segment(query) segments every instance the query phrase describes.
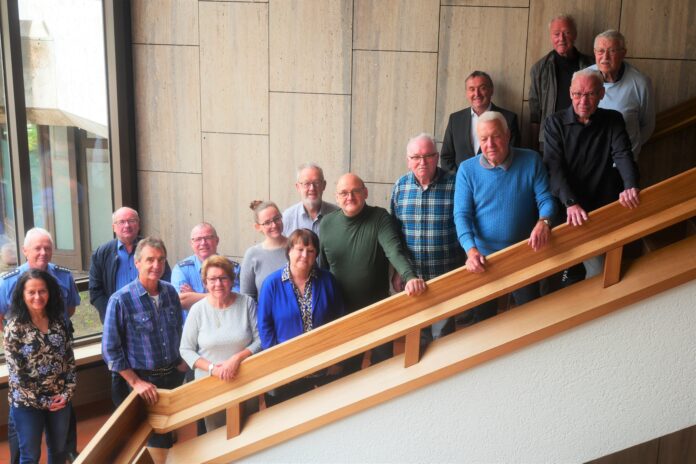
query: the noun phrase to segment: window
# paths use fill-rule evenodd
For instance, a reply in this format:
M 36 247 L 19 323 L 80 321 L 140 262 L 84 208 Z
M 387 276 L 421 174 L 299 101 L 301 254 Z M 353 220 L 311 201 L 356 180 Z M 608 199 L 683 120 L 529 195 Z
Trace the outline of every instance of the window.
M 86 278 L 93 250 L 112 238 L 111 211 L 124 204 L 137 208 L 130 47 L 130 3 L 116 0 L 3 0 L 0 4 L 0 30 L 2 37 L 0 56 L 0 189 L 0 270 L 10 270 L 24 259 L 16 253 L 27 229 L 37 226 L 50 230 L 56 245 L 52 261 L 71 269 L 78 283 L 83 301 L 74 318 L 78 336 L 102 331 L 95 310 L 88 305 Z

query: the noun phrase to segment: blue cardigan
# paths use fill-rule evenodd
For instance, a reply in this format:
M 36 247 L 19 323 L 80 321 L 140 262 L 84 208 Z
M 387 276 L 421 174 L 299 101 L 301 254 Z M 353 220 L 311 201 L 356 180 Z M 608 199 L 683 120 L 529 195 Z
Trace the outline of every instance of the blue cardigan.
M 284 267 L 270 274 L 264 281 L 259 294 L 257 314 L 258 322 L 258 329 L 263 349 L 269 348 L 299 335 L 303 334 L 303 325 L 298 303 L 295 296 L 291 280 L 282 281 Z M 312 310 L 313 328 L 319 327 L 344 315 L 344 304 L 337 284 L 333 275 L 326 270 L 315 268 L 318 277 L 311 282 L 312 288 Z

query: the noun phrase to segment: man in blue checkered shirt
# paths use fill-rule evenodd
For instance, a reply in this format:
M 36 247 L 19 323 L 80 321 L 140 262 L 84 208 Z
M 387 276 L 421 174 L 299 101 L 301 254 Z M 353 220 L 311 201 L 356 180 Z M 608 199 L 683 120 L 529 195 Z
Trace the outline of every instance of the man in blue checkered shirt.
M 139 241 L 134 254 L 134 260 L 138 273 L 138 277 L 112 295 L 107 305 L 102 341 L 102 354 L 112 375 L 112 399 L 117 407 L 133 389 L 150 406 L 158 401 L 158 388 L 173 389 L 181 385 L 187 366 L 181 357 L 179 351 L 182 329 L 182 318 L 180 300 L 174 287 L 168 282 L 161 280 L 164 273 L 166 261 L 166 247 L 159 238 L 147 237 Z M 172 433 L 151 435 L 147 446 L 169 449 L 173 443 Z
M 407 165 L 410 172 L 400 178 L 393 187 L 391 198 L 391 213 L 398 223 L 402 238 L 409 252 L 409 259 L 414 270 L 421 279 L 429 280 L 464 265 L 464 254 L 458 242 L 453 216 L 455 176 L 438 167 L 439 156 L 433 136 L 423 133 L 411 139 L 407 145 Z M 432 339 L 454 332 L 454 320 L 450 318 L 433 324 L 430 330 L 422 330 L 422 341 L 426 343 Z M 395 272 L 392 283 L 396 291 L 401 291 L 403 285 L 399 275 Z

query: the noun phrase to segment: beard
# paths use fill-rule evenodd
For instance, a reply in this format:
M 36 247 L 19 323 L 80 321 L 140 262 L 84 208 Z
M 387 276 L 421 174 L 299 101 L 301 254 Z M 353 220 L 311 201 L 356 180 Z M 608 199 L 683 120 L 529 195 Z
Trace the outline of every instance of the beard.
M 312 210 L 320 209 L 322 201 L 320 198 L 314 199 L 305 198 L 302 202 L 305 208 L 305 209 Z

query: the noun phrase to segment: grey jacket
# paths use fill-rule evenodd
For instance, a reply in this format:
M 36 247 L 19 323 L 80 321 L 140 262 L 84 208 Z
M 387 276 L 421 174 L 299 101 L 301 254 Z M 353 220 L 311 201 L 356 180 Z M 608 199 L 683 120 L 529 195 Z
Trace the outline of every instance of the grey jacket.
M 555 108 L 557 96 L 557 84 L 553 50 L 533 65 L 530 71 L 530 87 L 528 100 L 530 113 L 530 122 L 533 124 L 538 124 L 542 127 L 547 116 L 551 115 L 555 112 Z M 579 58 L 579 68 L 582 69 L 594 64 L 594 57 L 585 55 L 574 49 Z M 543 142 L 543 136 L 544 130 L 539 130 L 539 142 Z

